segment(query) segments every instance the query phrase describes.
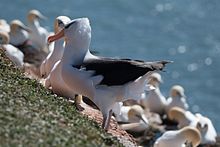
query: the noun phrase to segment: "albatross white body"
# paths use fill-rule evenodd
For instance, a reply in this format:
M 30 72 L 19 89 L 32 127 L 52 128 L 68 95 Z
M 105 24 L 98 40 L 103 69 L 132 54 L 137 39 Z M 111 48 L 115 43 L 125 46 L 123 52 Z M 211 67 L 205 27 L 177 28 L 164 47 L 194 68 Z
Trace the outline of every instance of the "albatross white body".
M 67 39 L 64 51 L 63 57 L 61 60 L 61 75 L 66 85 L 76 93 L 87 97 L 91 99 L 100 109 L 102 113 L 104 118 L 103 123 L 103 128 L 107 130 L 108 128 L 112 109 L 115 103 L 131 98 L 135 99 L 140 98 L 141 93 L 146 89 L 146 79 L 149 75 L 148 71 L 157 70 L 152 65 L 150 69 L 144 66 L 148 65 L 144 62 L 139 62 L 124 60 L 118 60 L 107 58 L 99 57 L 95 56 L 90 53 L 89 49 L 91 38 L 91 29 L 90 24 L 88 18 L 80 18 L 72 21 L 67 24 L 63 30 L 53 36 L 48 37 L 48 41 L 51 42 L 65 36 Z M 121 63 L 134 67 L 139 67 L 135 64 L 143 65 L 142 66 L 147 69 L 144 73 L 133 80 L 127 81 L 122 84 L 112 84 L 104 83 L 107 77 L 102 74 L 97 72 L 99 69 L 100 73 L 103 68 L 95 69 L 98 66 L 102 66 L 104 63 L 104 67 L 108 66 L 110 68 L 121 65 Z M 167 62 L 157 63 L 158 70 L 161 70 Z M 112 80 L 119 81 L 117 80 L 124 77 L 116 77 L 118 76 L 112 78 Z M 115 71 L 112 69 L 108 69 L 114 72 L 119 74 L 119 71 Z M 128 72 L 124 69 L 120 69 L 124 72 Z M 148 64 L 153 64 L 152 62 Z

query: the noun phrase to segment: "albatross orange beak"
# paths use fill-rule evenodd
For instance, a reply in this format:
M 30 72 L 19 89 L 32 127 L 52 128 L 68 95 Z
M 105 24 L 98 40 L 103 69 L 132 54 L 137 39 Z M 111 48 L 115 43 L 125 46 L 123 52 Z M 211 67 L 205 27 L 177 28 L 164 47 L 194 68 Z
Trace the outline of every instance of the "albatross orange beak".
M 61 30 L 61 31 L 54 35 L 49 36 L 47 40 L 48 42 L 49 43 L 50 43 L 59 39 L 63 37 L 64 37 L 64 29 Z

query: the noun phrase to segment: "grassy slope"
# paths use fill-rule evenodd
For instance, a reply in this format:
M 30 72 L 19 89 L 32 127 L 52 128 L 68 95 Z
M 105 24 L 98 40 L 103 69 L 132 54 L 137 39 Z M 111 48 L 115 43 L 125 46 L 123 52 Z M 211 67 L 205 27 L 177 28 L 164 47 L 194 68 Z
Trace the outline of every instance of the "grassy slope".
M 18 69 L 14 68 L 12 64 L 4 58 L 1 51 L 0 53 L 0 123 L 0 146 L 16 146 L 20 145 L 27 146 L 98 146 L 122 146 L 115 138 L 105 132 L 98 126 L 96 122 L 92 121 L 78 113 L 73 105 L 61 98 L 53 95 L 34 80 L 29 79 L 24 77 L 22 73 Z

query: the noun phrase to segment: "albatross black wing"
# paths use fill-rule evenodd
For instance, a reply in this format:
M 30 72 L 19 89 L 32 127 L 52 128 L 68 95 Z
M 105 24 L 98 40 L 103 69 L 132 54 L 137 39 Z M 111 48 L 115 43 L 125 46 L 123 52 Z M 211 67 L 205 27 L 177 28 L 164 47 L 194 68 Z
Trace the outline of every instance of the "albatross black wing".
M 104 79 L 101 81 L 100 85 L 106 85 L 110 86 L 117 85 L 122 85 L 130 81 L 133 81 L 150 71 L 161 70 L 162 70 L 167 63 L 171 63 L 168 61 L 149 62 L 139 61 L 141 60 L 121 59 L 105 58 L 102 58 L 98 59 L 91 59 L 83 62 L 82 68 L 86 68 L 86 70 L 93 70 L 95 71 L 95 75 L 103 75 Z

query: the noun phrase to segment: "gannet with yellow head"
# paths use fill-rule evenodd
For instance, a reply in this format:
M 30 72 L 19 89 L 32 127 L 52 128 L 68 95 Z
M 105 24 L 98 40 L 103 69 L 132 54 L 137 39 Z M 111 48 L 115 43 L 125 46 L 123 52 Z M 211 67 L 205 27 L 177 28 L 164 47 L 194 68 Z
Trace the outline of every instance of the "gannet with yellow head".
M 189 107 L 186 101 L 186 97 L 184 93 L 184 88 L 182 86 L 178 85 L 174 85 L 171 89 L 170 92 L 170 96 L 167 100 L 166 111 L 167 113 L 171 108 L 177 106 L 175 107 L 179 107 L 185 110 L 187 110 Z
M 3 32 L 9 33 L 10 31 L 10 25 L 8 24 L 6 20 L 2 19 L 0 19 L 0 31 L 5 31 Z
M 49 34 L 47 30 L 43 27 L 40 25 L 39 21 L 40 19 L 44 19 L 47 18 L 43 15 L 37 10 L 30 10 L 28 13 L 27 17 L 28 25 L 30 28 L 32 32 L 31 34 L 30 32 L 30 39 L 34 47 L 35 48 L 39 50 L 43 50 L 47 49 L 47 42 L 47 38 Z M 47 51 L 49 50 L 45 50 Z
M 165 132 L 162 136 L 158 138 L 154 144 L 154 147 L 186 147 L 185 143 L 191 143 L 193 147 L 197 147 L 200 144 L 201 138 L 200 132 L 195 128 L 193 127 L 188 127 L 190 126 L 179 129 L 181 130 L 169 131 Z
M 115 114 L 116 116 L 116 120 L 121 123 L 125 123 L 120 125 L 122 129 L 134 132 L 141 132 L 146 130 L 149 126 L 149 122 L 144 113 L 144 109 L 140 106 L 138 105 L 134 105 L 132 106 L 122 106 L 121 109 L 121 114 L 119 115 Z
M 0 30 L 0 48 L 4 50 L 6 55 L 16 66 L 21 68 L 21 66 L 22 68 L 24 64 L 23 60 L 24 58 L 24 54 L 17 48 L 10 44 L 9 43 L 9 38 L 10 40 L 8 33 L 6 32 L 1 32 Z
M 149 80 L 148 84 L 152 85 L 156 88 L 154 89 L 149 91 L 148 94 L 146 94 L 142 95 L 142 99 L 140 101 L 141 105 L 142 105 L 146 108 L 144 109 L 148 109 L 152 112 L 159 113 L 159 114 L 163 114 L 165 109 L 166 103 L 166 99 L 162 94 L 159 87 L 160 83 L 164 82 L 163 81 L 162 78 L 160 74 L 155 72 L 149 76 Z

